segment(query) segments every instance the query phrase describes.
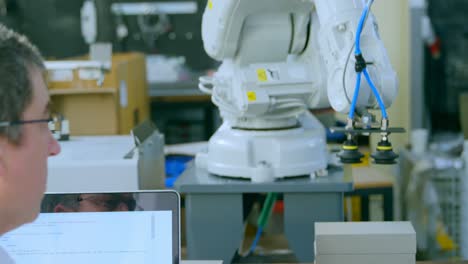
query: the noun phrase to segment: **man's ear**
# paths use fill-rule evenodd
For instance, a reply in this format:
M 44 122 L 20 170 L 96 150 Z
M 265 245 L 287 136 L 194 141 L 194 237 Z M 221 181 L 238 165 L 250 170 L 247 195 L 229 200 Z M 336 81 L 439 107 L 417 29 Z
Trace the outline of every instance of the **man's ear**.
M 69 212 L 73 212 L 75 211 L 61 204 L 59 204 L 55 206 L 53 211 L 56 213 L 64 213 Z

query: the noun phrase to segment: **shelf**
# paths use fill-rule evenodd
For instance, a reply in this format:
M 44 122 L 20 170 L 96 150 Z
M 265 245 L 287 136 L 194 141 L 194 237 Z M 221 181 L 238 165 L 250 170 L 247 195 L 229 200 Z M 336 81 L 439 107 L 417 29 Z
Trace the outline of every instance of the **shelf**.
M 65 88 L 63 89 L 49 89 L 49 93 L 51 96 L 58 95 L 70 95 L 89 94 L 114 94 L 118 91 L 114 88 Z

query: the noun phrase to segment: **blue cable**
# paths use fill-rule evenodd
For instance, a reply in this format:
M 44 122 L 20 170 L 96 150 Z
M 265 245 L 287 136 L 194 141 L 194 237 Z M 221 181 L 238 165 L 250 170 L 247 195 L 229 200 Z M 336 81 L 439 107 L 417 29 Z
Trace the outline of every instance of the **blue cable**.
M 351 109 L 348 116 L 349 118 L 349 119 L 353 120 L 354 118 L 354 111 L 358 98 L 360 88 L 361 80 L 361 73 L 357 73 L 356 85 L 351 106 Z
M 355 47 L 355 55 L 359 55 L 362 53 L 360 47 L 360 40 L 361 34 L 363 30 L 364 24 L 369 11 L 370 5 L 372 2 L 373 1 L 369 1 L 367 5 L 365 7 L 362 13 L 358 26 L 356 34 Z
M 248 253 L 253 254 L 256 248 L 259 241 L 261 235 L 263 231 L 263 228 L 262 227 L 258 227 L 256 235 L 254 240 L 250 248 L 250 252 Z
M 361 16 L 356 33 L 355 48 L 355 55 L 358 56 L 362 55 L 360 44 L 360 40 L 363 29 L 371 6 L 374 0 L 369 0 L 362 13 Z M 372 91 L 378 102 L 380 109 L 381 107 L 382 116 L 384 119 L 388 119 L 387 113 L 383 102 L 378 91 L 373 82 L 366 68 L 364 68 L 363 71 L 366 80 L 371 88 Z M 354 116 L 355 109 L 358 98 L 361 82 L 361 75 L 360 71 L 357 75 L 356 87 L 354 93 L 349 114 L 348 117 L 352 120 Z
M 368 72 L 366 68 L 365 70 L 364 68 L 363 73 L 374 94 L 382 111 L 382 118 L 384 119 L 388 119 L 388 118 L 384 103 L 383 102 L 377 89 L 372 81 Z
M 360 43 L 360 39 L 362 31 L 364 26 L 371 2 L 370 0 L 367 5 L 365 7 L 361 15 L 361 16 L 356 33 L 355 48 L 355 55 L 359 55 L 361 54 Z M 348 117 L 353 121 L 355 109 L 358 98 L 361 82 L 361 74 L 357 72 L 356 86 L 351 104 L 351 105 L 350 111 Z

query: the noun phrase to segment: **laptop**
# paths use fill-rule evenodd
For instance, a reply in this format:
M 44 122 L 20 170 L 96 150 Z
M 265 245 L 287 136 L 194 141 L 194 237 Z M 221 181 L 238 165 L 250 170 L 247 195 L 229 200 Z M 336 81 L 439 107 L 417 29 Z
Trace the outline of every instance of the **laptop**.
M 65 263 L 69 264 L 96 263 L 112 263 L 159 264 L 180 263 L 180 222 L 179 218 L 180 198 L 177 192 L 171 191 L 143 191 L 130 193 L 86 193 L 46 194 L 42 203 L 41 212 L 34 222 L 23 226 L 0 237 L 0 246 L 16 264 L 42 264 Z

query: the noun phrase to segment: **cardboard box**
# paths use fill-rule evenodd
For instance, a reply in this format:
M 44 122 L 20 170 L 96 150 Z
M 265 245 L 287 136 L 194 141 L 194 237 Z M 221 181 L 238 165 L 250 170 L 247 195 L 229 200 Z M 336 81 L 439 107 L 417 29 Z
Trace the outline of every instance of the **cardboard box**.
M 468 140 L 468 93 L 462 93 L 459 98 L 460 112 L 460 116 L 461 128 L 464 135 L 465 140 Z
M 416 254 L 416 234 L 410 222 L 340 222 L 338 223 L 315 223 L 315 239 L 316 255 L 345 255 L 349 254 L 362 255 L 409 254 Z
M 133 127 L 149 117 L 149 103 L 148 88 L 146 80 L 146 65 L 144 53 L 126 53 L 124 54 L 114 54 L 112 61 L 112 70 L 106 74 L 102 87 L 98 87 L 96 80 L 89 80 L 80 78 L 79 70 L 74 70 L 72 75 L 67 74 L 74 77 L 65 82 L 66 78 L 57 78 L 57 73 L 49 74 L 49 87 L 53 105 L 53 110 L 64 115 L 70 122 L 70 135 L 103 135 L 128 134 Z

